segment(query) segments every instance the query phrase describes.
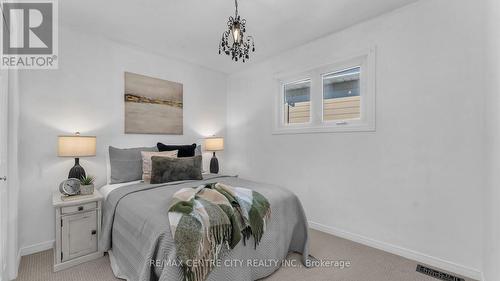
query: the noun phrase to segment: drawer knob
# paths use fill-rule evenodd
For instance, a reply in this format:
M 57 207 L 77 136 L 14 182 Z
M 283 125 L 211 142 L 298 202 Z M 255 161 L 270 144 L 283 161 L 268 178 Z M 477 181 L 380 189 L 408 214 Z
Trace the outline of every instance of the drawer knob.
M 96 235 L 96 230 L 92 230 L 91 233 L 91 235 Z
M 78 209 L 78 211 L 83 211 L 84 209 L 84 207 L 83 206 L 79 206 Z

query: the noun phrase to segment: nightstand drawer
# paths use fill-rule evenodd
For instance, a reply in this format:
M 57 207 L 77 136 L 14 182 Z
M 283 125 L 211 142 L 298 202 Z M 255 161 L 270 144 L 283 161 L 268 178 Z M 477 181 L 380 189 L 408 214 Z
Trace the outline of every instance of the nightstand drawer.
M 72 206 L 64 207 L 61 208 L 61 214 L 68 214 L 86 211 L 91 210 L 93 210 L 97 208 L 97 202 L 90 202 L 92 203 L 87 203 L 85 204 Z

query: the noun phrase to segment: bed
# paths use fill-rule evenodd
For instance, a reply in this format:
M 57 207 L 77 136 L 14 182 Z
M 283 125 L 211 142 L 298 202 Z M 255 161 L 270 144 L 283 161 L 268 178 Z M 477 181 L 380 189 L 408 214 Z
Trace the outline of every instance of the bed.
M 289 252 L 297 252 L 302 254 L 302 261 L 305 265 L 308 255 L 308 224 L 301 203 L 295 195 L 287 190 L 276 186 L 258 183 L 231 176 L 211 175 L 204 175 L 203 180 L 175 182 L 154 185 L 137 182 L 100 189 L 104 194 L 102 234 L 100 241 L 100 249 L 109 253 L 113 271 L 117 277 L 131 281 L 161 280 L 166 281 L 182 280 L 182 271 L 176 262 L 176 252 L 170 229 L 167 210 L 172 195 L 181 188 L 197 186 L 204 183 L 222 182 L 237 187 L 245 187 L 263 194 L 271 203 L 272 215 L 260 244 L 255 250 L 252 241 L 248 241 L 246 247 L 241 241 L 233 250 L 223 250 L 220 256 L 220 266 L 216 266 L 206 280 L 213 281 L 233 280 L 238 281 L 247 281 L 260 279 L 270 275 L 279 268 Z

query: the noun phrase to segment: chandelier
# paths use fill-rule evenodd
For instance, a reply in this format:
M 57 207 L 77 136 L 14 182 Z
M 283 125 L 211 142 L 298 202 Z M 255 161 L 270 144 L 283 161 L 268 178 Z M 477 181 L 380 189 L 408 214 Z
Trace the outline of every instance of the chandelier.
M 249 55 L 250 51 L 255 52 L 254 40 L 252 36 L 245 36 L 244 34 L 246 31 L 246 20 L 241 18 L 238 12 L 238 5 L 237 0 L 235 0 L 235 17 L 230 16 L 227 24 L 229 29 L 222 34 L 222 38 L 219 44 L 219 55 L 223 52 L 227 55 L 231 56 L 234 61 L 242 60 L 244 62 L 249 59 Z

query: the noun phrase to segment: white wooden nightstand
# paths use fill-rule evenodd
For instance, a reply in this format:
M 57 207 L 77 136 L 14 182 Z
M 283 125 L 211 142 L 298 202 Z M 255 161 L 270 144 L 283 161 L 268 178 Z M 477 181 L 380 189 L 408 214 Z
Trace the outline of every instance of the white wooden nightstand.
M 93 195 L 66 197 L 63 201 L 59 192 L 54 192 L 53 197 L 53 205 L 55 209 L 55 231 L 56 235 L 55 239 L 56 243 L 54 250 L 54 271 L 62 270 L 103 256 L 103 252 L 99 250 L 98 243 L 101 233 L 101 206 L 103 197 L 96 189 Z

